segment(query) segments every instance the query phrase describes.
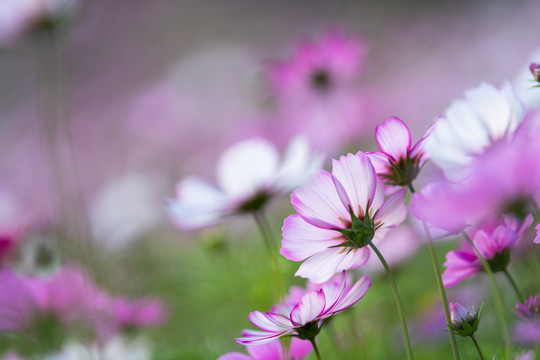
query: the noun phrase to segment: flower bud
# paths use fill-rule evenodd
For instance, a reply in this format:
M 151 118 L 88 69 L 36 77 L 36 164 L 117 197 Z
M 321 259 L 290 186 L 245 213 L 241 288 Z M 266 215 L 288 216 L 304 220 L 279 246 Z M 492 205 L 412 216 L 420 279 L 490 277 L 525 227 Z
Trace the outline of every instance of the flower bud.
M 478 330 L 483 304 L 477 312 L 474 311 L 474 307 L 471 311 L 458 303 L 449 303 L 451 322 L 451 327 L 455 332 L 457 334 L 464 337 L 471 336 Z
M 540 63 L 531 62 L 529 66 L 529 68 L 532 74 L 537 82 L 540 82 Z

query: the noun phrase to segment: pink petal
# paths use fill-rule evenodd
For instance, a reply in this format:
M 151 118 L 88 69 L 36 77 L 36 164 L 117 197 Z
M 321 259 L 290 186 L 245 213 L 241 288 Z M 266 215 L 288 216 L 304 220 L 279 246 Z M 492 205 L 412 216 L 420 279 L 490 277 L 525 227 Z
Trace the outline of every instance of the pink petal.
M 365 296 L 371 285 L 371 280 L 366 276 L 364 276 L 356 282 L 350 289 L 348 289 L 331 310 L 330 313 L 324 315 L 331 315 L 341 311 L 353 305 Z
M 280 340 L 279 339 L 262 345 L 248 345 L 247 350 L 253 360 L 285 360 L 284 353 Z
M 493 234 L 493 238 L 497 244 L 498 252 L 502 252 L 504 249 L 508 249 L 514 246 L 517 240 L 516 233 L 510 229 L 505 226 L 501 225 L 494 230 Z
M 263 330 L 270 332 L 280 332 L 289 330 L 293 328 L 290 320 L 285 316 L 280 314 L 272 313 L 263 313 L 259 311 L 251 312 L 248 317 L 249 321 L 254 325 Z
M 236 342 L 243 345 L 260 345 L 268 343 L 274 341 L 280 337 L 292 332 L 293 331 L 275 332 L 269 332 L 253 330 L 246 329 L 242 333 L 243 337 L 236 339 Z
M 379 175 L 382 174 L 386 174 L 389 172 L 389 168 L 390 166 L 389 161 L 391 158 L 386 154 L 382 152 L 370 152 L 365 154 L 368 157 L 372 164 L 376 173 Z
M 289 351 L 289 358 L 292 358 L 294 360 L 300 360 L 307 356 L 313 349 L 312 344 L 307 340 L 302 340 L 296 337 L 292 337 L 291 343 Z
M 280 252 L 283 256 L 290 260 L 297 261 L 305 260 L 306 258 L 326 249 L 331 246 L 343 243 L 346 239 L 337 231 L 320 228 L 307 223 L 303 218 L 296 214 L 292 214 L 284 220 L 282 248 Z
M 319 316 L 325 309 L 326 300 L 325 295 L 322 289 L 318 290 L 320 291 L 311 292 L 303 296 L 301 301 L 295 306 L 291 312 L 290 317 L 291 321 L 294 325 L 299 327 L 316 320 Z
M 408 189 L 401 189 L 390 195 L 385 201 L 379 210 L 374 220 L 377 222 L 379 221 L 383 223 L 385 228 L 396 226 L 405 220 L 407 213 L 407 208 L 405 204 L 405 196 Z
M 228 353 L 221 356 L 216 360 L 253 360 L 253 358 L 245 354 L 240 353 L 236 352 L 231 352 L 233 353 Z
M 332 175 L 323 170 L 318 170 L 308 184 L 295 190 L 291 196 L 291 203 L 299 215 L 306 221 L 314 226 L 327 229 L 338 228 L 342 228 L 346 219 L 350 219 L 350 215 L 346 207 L 344 207 L 339 198 L 333 182 Z
M 534 239 L 534 243 L 539 244 L 540 242 L 540 224 L 535 227 L 536 233 L 536 235 Z
M 475 246 L 478 250 L 482 256 L 488 260 L 492 259 L 499 250 L 497 244 L 494 240 L 492 236 L 483 230 L 480 230 L 475 233 L 473 241 Z
M 363 152 L 359 152 L 355 155 L 349 153 L 346 157 L 342 155 L 339 160 L 333 160 L 332 165 L 332 174 L 334 178 L 342 186 L 336 185 L 340 199 L 346 209 L 350 204 L 354 212 L 359 217 L 364 215 L 368 202 L 371 203 L 376 190 L 377 178 L 373 166 L 367 156 Z
M 406 157 L 411 145 L 411 136 L 408 128 L 403 121 L 396 117 L 392 117 L 376 127 L 375 135 L 377 143 L 381 151 L 391 156 L 396 161 L 403 157 L 404 158 Z
M 338 272 L 341 270 L 340 265 L 343 260 L 348 256 L 348 248 L 330 248 L 316 254 L 304 261 L 298 270 L 295 275 L 307 278 L 312 282 L 317 283 L 323 283 L 327 281 Z M 362 264 L 354 264 L 353 268 Z

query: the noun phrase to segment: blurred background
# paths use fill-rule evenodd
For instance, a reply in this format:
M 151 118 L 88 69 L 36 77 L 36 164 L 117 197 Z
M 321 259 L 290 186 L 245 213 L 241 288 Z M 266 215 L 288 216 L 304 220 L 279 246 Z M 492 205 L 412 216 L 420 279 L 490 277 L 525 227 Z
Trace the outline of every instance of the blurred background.
M 272 304 L 259 236 L 250 219 L 238 218 L 224 225 L 199 231 L 183 231 L 175 228 L 165 213 L 164 199 L 173 197 L 175 184 L 187 175 L 196 175 L 215 183 L 215 164 L 222 151 L 239 140 L 255 136 L 268 138 L 281 151 L 296 133 L 306 133 L 314 148 L 325 153 L 327 160 L 350 151 L 375 151 L 374 126 L 395 115 L 407 123 L 417 140 L 455 98 L 484 81 L 499 85 L 508 80 L 528 99 L 527 67 L 534 51 L 539 48 L 538 25 L 540 10 L 537 1 L 292 1 L 278 0 L 178 1 L 95 1 L 78 2 L 55 36 L 54 43 L 28 35 L 4 42 L 0 52 L 0 228 L 5 234 L 22 229 L 17 252 L 9 261 L 20 265 L 36 238 L 57 237 L 54 247 L 62 261 L 74 261 L 90 271 L 95 281 L 112 293 L 160 297 L 169 309 L 169 321 L 144 333 L 155 359 L 214 359 L 227 351 L 244 351 L 234 340 L 243 328 L 251 327 L 246 316 L 255 309 L 266 311 Z M 361 43 L 365 53 L 343 101 L 324 110 L 281 111 L 266 78 L 271 64 L 292 59 L 299 43 L 318 40 L 328 28 L 341 28 L 346 36 Z M 352 327 L 338 342 L 351 344 L 340 358 L 388 359 L 401 354 L 399 330 L 383 309 L 393 306 L 389 288 L 374 286 L 354 315 L 355 321 L 339 320 L 337 329 Z M 438 300 L 432 274 L 419 271 L 429 260 L 422 246 L 417 260 L 398 269 L 398 281 L 416 280 L 403 290 L 409 313 L 426 320 Z M 420 319 L 411 338 L 423 346 L 417 357 L 429 359 L 448 350 L 445 332 L 429 331 L 444 326 Z M 284 217 L 293 212 L 286 197 L 272 205 L 270 217 L 277 243 Z M 287 282 L 302 284 L 292 276 L 298 265 L 283 259 Z M 346 337 L 359 331 L 361 353 Z M 322 352 L 331 353 L 331 344 L 322 336 Z M 389 338 L 398 343 L 395 348 L 384 346 Z

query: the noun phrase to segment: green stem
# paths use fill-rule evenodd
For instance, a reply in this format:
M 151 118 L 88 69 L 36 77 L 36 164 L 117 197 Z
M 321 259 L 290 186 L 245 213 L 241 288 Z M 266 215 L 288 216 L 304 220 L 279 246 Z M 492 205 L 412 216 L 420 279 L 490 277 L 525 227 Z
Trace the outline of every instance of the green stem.
M 285 288 L 282 277 L 282 273 L 277 250 L 274 245 L 273 240 L 271 229 L 267 220 L 262 211 L 257 211 L 252 213 L 261 234 L 270 259 L 270 264 L 274 286 L 275 295 L 278 300 L 285 294 Z
M 451 325 L 451 320 L 446 292 L 443 284 L 441 271 L 439 265 L 436 252 L 435 250 L 430 232 L 426 222 L 423 222 L 423 225 L 427 240 L 431 258 L 432 263 L 434 270 L 438 288 L 445 315 L 446 322 L 451 345 L 454 359 L 459 360 L 460 358 L 459 352 L 454 332 Z
M 511 284 L 518 298 L 521 303 L 524 303 L 524 298 L 521 293 L 514 278 L 511 275 L 508 270 L 509 269 L 504 269 L 503 272 Z
M 320 355 L 319 351 L 314 338 L 313 338 L 311 339 L 310 340 L 310 341 L 313 347 L 315 353 L 318 360 L 322 360 L 321 356 Z
M 392 273 L 386 261 L 383 256 L 375 245 L 370 241 L 368 243 L 378 257 L 386 271 L 388 277 L 392 286 L 392 288 L 397 307 L 398 313 L 400 320 L 408 359 L 411 360 L 413 359 L 413 355 L 406 323 L 403 310 L 402 304 L 397 286 Z
M 511 359 L 511 355 L 510 340 L 508 329 L 504 315 L 501 298 L 497 287 L 493 273 L 488 263 L 484 257 L 480 253 L 467 233 L 463 232 L 465 238 L 474 250 L 483 267 L 484 271 L 487 273 L 490 285 L 490 287 L 496 310 L 498 320 L 502 333 L 503 340 L 505 348 L 505 355 L 506 359 Z
M 474 335 L 471 335 L 470 337 L 472 340 L 475 346 L 478 353 L 479 357 L 481 360 L 485 360 L 481 350 L 477 341 Z

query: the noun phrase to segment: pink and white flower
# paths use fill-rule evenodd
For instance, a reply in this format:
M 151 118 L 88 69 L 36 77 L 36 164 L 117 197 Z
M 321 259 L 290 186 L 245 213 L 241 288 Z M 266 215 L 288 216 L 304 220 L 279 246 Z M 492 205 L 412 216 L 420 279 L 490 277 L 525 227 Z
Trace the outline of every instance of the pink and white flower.
M 359 151 L 356 155 L 350 154 L 333 161 L 332 173 L 321 170 L 314 175 L 310 183 L 294 191 L 291 196 L 291 202 L 297 213 L 286 218 L 284 222 L 281 254 L 291 261 L 304 261 L 295 275 L 307 278 L 316 283 L 325 282 L 338 272 L 363 265 L 368 260 L 370 251 L 366 246 L 371 241 L 376 244 L 383 239 L 387 232 L 405 219 L 407 211 L 404 201 L 406 189 L 399 190 L 385 199 L 383 181 L 378 177 L 367 155 Z
M 540 344 L 540 294 L 533 296 L 532 295 L 523 303 L 516 303 L 516 309 L 513 311 L 519 316 L 521 321 L 516 326 L 514 335 L 516 342 L 523 344 Z
M 300 360 L 305 358 L 313 349 L 311 344 L 309 341 L 300 339 L 295 337 L 291 339 L 291 343 L 288 349 L 284 348 L 279 339 L 260 345 L 247 345 L 246 347 L 249 355 L 241 353 L 235 352 L 225 354 L 218 358 L 218 360 Z
M 176 187 L 177 198 L 167 201 L 167 209 L 171 218 L 180 228 L 187 229 L 199 228 L 212 225 L 223 221 L 229 215 L 256 211 L 266 205 L 271 198 L 288 193 L 295 188 L 308 180 L 316 169 L 320 167 L 322 160 L 320 155 L 311 153 L 307 141 L 301 137 L 296 137 L 290 144 L 281 162 L 277 151 L 269 142 L 257 138 L 241 142 L 228 149 L 221 157 L 217 166 L 219 188 L 195 177 L 188 177 L 178 183 Z
M 392 117 L 376 127 L 375 135 L 378 146 L 381 151 L 377 152 L 372 152 L 367 154 L 373 165 L 377 174 L 383 178 L 386 184 L 398 186 L 408 186 L 412 187 L 412 182 L 417 176 L 422 166 L 427 159 L 423 150 L 424 144 L 429 134 L 431 129 L 411 148 L 411 135 L 408 127 L 403 121 L 396 117 Z
M 505 270 L 510 261 L 510 249 L 515 246 L 517 239 L 516 233 L 504 225 L 500 225 L 492 232 L 485 231 L 484 229 L 477 230 L 472 238 L 473 243 L 482 257 L 486 259 L 492 271 L 496 272 Z M 455 250 L 451 251 L 446 255 L 445 270 L 442 276 L 443 282 L 445 287 L 451 287 L 456 285 L 465 279 L 469 278 L 482 271 L 482 265 L 476 254 L 469 246 L 465 245 L 464 250 Z
M 265 344 L 287 335 L 294 336 L 304 340 L 313 341 L 320 330 L 324 320 L 350 307 L 359 301 L 367 292 L 371 285 L 371 281 L 366 275 L 348 288 L 345 271 L 343 271 L 340 281 L 326 284 L 319 290 L 310 292 L 303 296 L 299 302 L 295 305 L 290 313 L 271 312 L 265 313 L 258 311 L 252 312 L 248 317 L 251 323 L 262 330 L 244 330 L 241 338 L 236 339 L 238 343 L 246 345 Z
M 523 106 L 507 83 L 500 89 L 483 82 L 480 86 L 466 91 L 464 99 L 455 100 L 446 111 L 444 116 L 440 117 L 435 123 L 430 136 L 425 145 L 425 151 L 434 162 L 443 169 L 447 177 L 453 180 L 461 180 L 469 174 L 471 164 L 474 158 L 495 143 L 505 139 L 511 139 L 523 119 Z

